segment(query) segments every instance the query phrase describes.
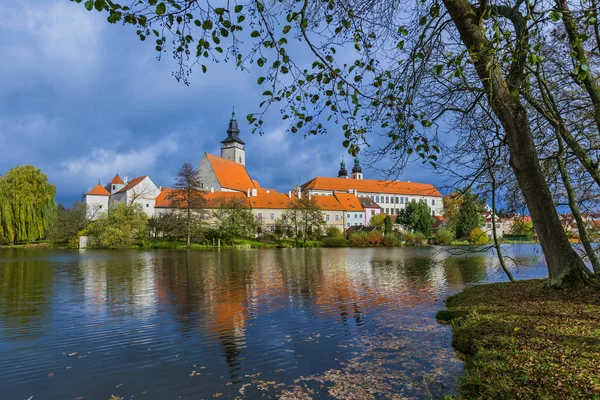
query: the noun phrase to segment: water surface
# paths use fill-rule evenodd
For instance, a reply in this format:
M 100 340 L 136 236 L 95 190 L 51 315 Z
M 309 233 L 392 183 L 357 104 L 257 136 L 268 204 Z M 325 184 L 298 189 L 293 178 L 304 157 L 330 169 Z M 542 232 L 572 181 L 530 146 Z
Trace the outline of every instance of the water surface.
M 114 395 L 125 399 L 230 398 L 348 398 L 350 394 L 358 398 L 439 398 L 455 389 L 456 380 L 463 371 L 463 364 L 451 346 L 451 328 L 435 322 L 435 313 L 444 306 L 444 299 L 471 284 L 506 280 L 491 253 L 461 253 L 450 258 L 446 248 L 434 247 L 362 249 L 283 249 L 213 252 L 0 250 L 0 386 L 3 399 L 108 399 Z M 536 245 L 505 246 L 506 254 L 516 263 L 510 268 L 517 279 L 547 276 L 540 250 Z

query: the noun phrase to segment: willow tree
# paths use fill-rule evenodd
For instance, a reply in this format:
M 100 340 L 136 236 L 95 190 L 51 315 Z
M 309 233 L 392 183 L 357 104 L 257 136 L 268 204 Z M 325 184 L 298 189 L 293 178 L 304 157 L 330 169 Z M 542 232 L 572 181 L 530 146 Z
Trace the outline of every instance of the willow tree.
M 30 241 L 44 238 L 56 213 L 55 195 L 56 191 L 55 186 L 47 182 L 47 176 L 38 169 L 30 165 L 16 167 L 8 171 L 4 176 L 0 176 L 0 242 L 7 243 Z
M 347 0 L 281 0 L 220 3 L 192 0 L 136 0 L 125 6 L 109 0 L 87 0 L 84 4 L 86 8 L 108 13 L 108 21 L 135 25 L 140 40 L 151 42 L 160 55 L 171 51 L 179 65 L 174 77 L 187 83 L 189 73 L 195 64 L 205 73 L 211 61 L 233 61 L 241 69 L 252 67 L 265 69 L 257 84 L 265 86 L 261 111 L 247 116 L 256 133 L 262 130 L 264 114 L 274 103 L 283 109 L 282 118 L 289 121 L 289 131 L 309 135 L 327 132 L 328 121 L 336 122 L 346 137 L 343 144 L 355 155 L 378 133 L 388 139 L 378 153 L 400 167 L 413 157 L 435 166 L 439 157 L 438 134 L 444 132 L 451 134 L 456 118 L 471 112 L 485 102 L 490 111 L 488 118 L 502 128 L 502 141 L 507 147 L 511 168 L 533 220 L 546 260 L 551 281 L 555 285 L 576 285 L 590 281 L 590 274 L 569 243 L 560 223 L 550 190 L 541 166 L 531 125 L 533 116 L 524 104 L 522 90 L 530 83 L 529 74 L 542 64 L 550 66 L 568 81 L 568 89 L 594 112 L 587 114 L 579 107 L 578 120 L 600 121 L 600 97 L 595 82 L 593 54 L 597 47 L 587 39 L 598 31 L 596 10 L 583 2 L 573 11 L 564 0 L 478 0 L 423 0 L 419 2 Z M 586 144 L 574 134 L 562 138 L 591 175 L 598 177 L 598 156 L 585 154 Z M 545 38 L 554 34 L 559 45 L 554 47 L 555 63 L 550 63 L 538 55 Z M 297 44 L 302 43 L 309 56 Z

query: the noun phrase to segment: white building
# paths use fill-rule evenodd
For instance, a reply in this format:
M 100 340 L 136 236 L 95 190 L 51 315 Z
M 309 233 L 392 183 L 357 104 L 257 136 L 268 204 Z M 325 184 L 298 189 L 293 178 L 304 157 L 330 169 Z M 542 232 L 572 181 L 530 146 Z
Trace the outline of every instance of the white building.
M 415 201 L 423 202 L 429 206 L 433 216 L 443 216 L 443 198 L 439 191 L 431 184 L 397 181 L 363 179 L 362 170 L 358 158 L 354 160 L 355 165 L 352 170 L 352 178 L 348 178 L 343 161 L 337 178 L 325 177 L 316 177 L 300 186 L 302 190 L 313 195 L 333 195 L 336 191 L 353 192 L 359 197 L 368 197 L 381 208 L 381 212 L 389 215 L 396 214 L 410 202 Z
M 84 195 L 84 202 L 86 205 L 86 215 L 89 220 L 94 220 L 104 213 L 108 212 L 109 204 L 110 194 L 103 186 L 99 184 Z
M 134 179 L 110 196 L 110 206 L 115 205 L 120 203 L 124 203 L 128 205 L 140 204 L 143 209 L 149 217 L 154 216 L 155 210 L 155 200 L 162 190 L 147 176 L 143 176 Z

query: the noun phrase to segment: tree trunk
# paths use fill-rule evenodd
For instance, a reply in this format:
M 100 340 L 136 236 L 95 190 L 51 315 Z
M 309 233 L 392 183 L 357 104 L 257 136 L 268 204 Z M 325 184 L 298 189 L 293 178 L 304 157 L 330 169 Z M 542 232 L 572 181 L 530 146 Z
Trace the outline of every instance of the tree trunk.
M 585 224 L 579 211 L 576 200 L 574 191 L 572 187 L 563 157 L 564 153 L 564 147 L 562 143 L 562 139 L 557 135 L 559 150 L 557 157 L 557 163 L 560 173 L 567 195 L 569 206 L 577 225 L 580 238 L 582 244 L 593 268 L 594 273 L 598 276 L 600 276 L 600 261 L 592 246 L 586 231 Z
M 188 205 L 187 212 L 187 240 L 186 247 L 188 250 L 191 246 L 191 210 Z
M 492 232 L 494 244 L 499 260 L 501 267 L 511 282 L 514 282 L 515 280 L 512 274 L 507 267 L 504 259 L 499 240 L 497 236 L 496 227 L 496 181 L 494 173 L 490 164 L 489 168 L 489 172 L 492 184 Z M 488 161 L 490 158 L 488 153 L 488 155 Z
M 519 68 L 511 68 L 512 76 L 505 78 L 485 33 L 480 17 L 467 0 L 443 0 L 460 35 L 473 60 L 478 75 L 488 95 L 488 100 L 495 114 L 501 123 L 505 132 L 510 156 L 510 163 L 525 199 L 546 260 L 551 286 L 574 286 L 583 284 L 586 278 L 583 270 L 585 266 L 569 243 L 558 217 L 549 188 L 542 172 L 525 108 L 520 104 L 518 89 L 513 86 L 520 85 Z M 509 89 L 509 81 L 513 87 Z M 519 60 L 519 56 L 514 57 Z

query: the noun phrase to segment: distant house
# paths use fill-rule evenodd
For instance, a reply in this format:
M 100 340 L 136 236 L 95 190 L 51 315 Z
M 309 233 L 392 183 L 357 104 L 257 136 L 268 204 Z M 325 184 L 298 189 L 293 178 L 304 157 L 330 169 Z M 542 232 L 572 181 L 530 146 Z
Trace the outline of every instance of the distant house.
M 100 215 L 108 211 L 109 205 L 110 194 L 102 185 L 98 184 L 92 189 L 84 195 L 84 202 L 86 205 L 86 214 L 88 219 L 93 220 L 97 219 Z
M 156 199 L 161 191 L 148 176 L 141 176 L 134 179 L 110 196 L 110 204 L 115 205 L 120 203 L 124 203 L 128 205 L 136 204 L 140 204 L 143 209 L 149 217 L 154 216 L 155 204 Z

